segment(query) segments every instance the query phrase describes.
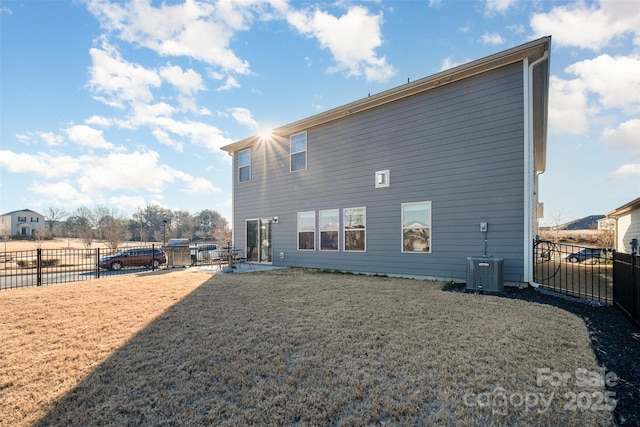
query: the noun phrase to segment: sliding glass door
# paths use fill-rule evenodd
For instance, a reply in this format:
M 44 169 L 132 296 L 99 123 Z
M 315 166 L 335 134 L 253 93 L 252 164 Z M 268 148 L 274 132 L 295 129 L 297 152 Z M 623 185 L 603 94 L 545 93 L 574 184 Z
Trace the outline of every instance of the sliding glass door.
M 256 219 L 254 220 L 247 220 L 246 227 L 246 254 L 249 261 L 255 262 L 272 263 L 272 219 Z

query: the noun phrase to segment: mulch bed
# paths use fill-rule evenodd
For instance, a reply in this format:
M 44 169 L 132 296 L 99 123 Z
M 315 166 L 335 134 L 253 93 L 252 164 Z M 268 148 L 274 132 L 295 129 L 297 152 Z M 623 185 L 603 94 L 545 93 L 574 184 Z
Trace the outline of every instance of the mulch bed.
M 617 307 L 603 305 L 586 300 L 577 299 L 549 291 L 530 287 L 524 289 L 506 288 L 504 297 L 529 301 L 536 303 L 554 306 L 565 310 L 582 318 L 588 330 L 594 352 L 600 366 L 607 372 L 614 372 L 619 378 L 618 385 L 606 388 L 616 394 L 617 403 L 614 414 L 616 424 L 622 426 L 640 426 L 640 331 L 624 315 Z M 465 292 L 465 284 L 449 284 L 445 290 L 459 292 Z

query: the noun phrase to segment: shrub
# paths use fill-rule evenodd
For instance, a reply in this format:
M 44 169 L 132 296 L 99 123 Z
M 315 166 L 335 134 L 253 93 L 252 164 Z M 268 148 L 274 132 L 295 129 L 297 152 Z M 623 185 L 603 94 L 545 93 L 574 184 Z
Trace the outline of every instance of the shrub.
M 42 262 L 42 267 L 51 267 L 58 266 L 60 263 L 60 259 L 43 259 Z
M 19 267 L 23 268 L 27 268 L 31 266 L 34 266 L 36 262 L 34 261 L 36 260 L 18 260 L 16 263 Z

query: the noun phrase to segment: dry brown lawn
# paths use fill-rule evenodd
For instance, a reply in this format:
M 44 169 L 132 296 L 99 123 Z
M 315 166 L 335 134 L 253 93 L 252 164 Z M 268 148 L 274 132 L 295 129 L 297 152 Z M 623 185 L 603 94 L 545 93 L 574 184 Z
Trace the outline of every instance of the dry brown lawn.
M 597 383 L 582 385 L 576 369 L 593 379 L 599 372 L 584 323 L 576 316 L 551 306 L 493 296 L 445 292 L 438 283 L 411 280 L 322 273 L 298 269 L 246 274 L 208 275 L 187 270 L 0 292 L 0 426 L 53 425 L 373 425 L 609 425 L 612 416 L 599 399 L 605 389 Z M 540 368 L 554 380 L 564 377 L 565 381 L 536 381 Z

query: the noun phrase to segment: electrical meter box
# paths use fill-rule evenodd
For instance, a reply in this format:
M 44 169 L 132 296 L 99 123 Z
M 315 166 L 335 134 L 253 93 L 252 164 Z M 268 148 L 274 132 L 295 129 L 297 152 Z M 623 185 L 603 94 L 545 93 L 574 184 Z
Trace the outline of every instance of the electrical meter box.
M 473 291 L 498 292 L 496 293 L 504 292 L 503 273 L 503 259 L 490 257 L 467 257 L 467 269 L 466 290 Z

